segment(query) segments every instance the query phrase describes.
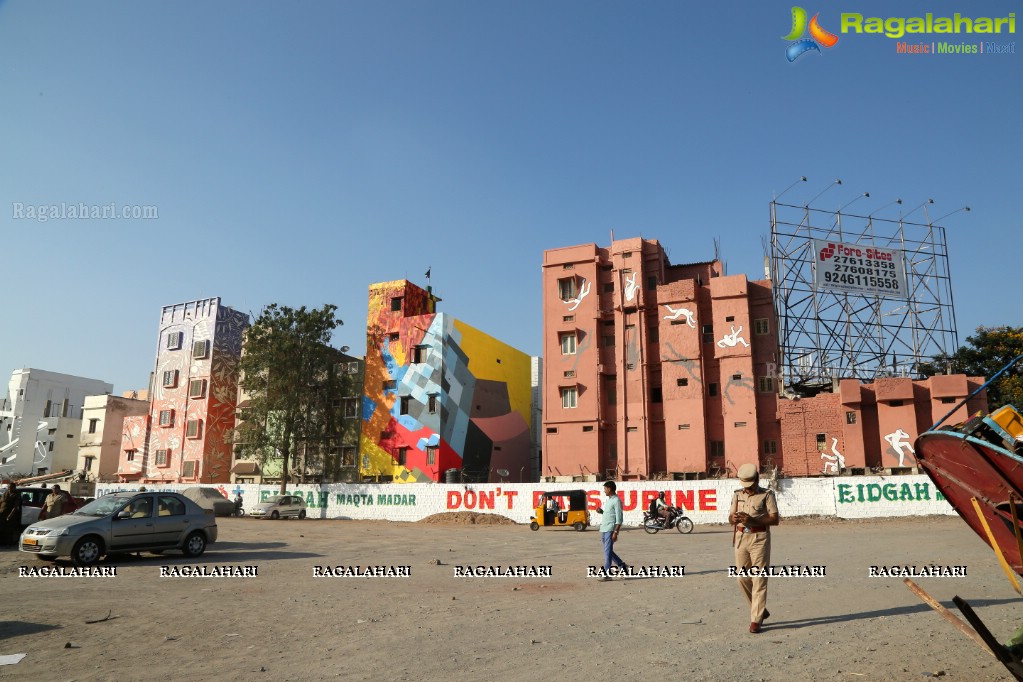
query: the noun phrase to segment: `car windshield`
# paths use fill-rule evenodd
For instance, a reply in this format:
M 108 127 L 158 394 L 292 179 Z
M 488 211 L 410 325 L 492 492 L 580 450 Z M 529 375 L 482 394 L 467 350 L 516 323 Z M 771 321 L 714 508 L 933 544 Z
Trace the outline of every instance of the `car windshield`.
M 130 498 L 116 495 L 109 495 L 97 499 L 85 505 L 73 513 L 79 515 L 98 516 L 96 517 L 110 516 L 118 509 L 124 505 Z
M 273 496 L 271 497 L 266 499 L 265 502 L 267 504 L 277 504 L 284 498 L 281 496 Z

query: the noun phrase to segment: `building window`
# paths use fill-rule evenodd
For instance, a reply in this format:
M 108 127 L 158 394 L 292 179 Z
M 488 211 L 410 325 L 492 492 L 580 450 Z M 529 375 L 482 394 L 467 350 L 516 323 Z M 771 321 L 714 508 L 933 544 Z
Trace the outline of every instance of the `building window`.
M 391 303 L 390 308 L 392 312 L 400 312 L 402 309 L 403 297 L 391 297 Z
M 581 428 L 583 432 L 592 432 L 595 428 L 591 425 L 585 425 Z
M 578 297 L 577 288 L 577 283 L 575 277 L 558 279 L 559 298 L 564 301 L 568 301 Z
M 857 423 L 857 415 L 855 411 L 846 411 L 846 423 L 851 425 Z
M 682 387 L 688 386 L 689 382 L 687 378 L 678 378 L 676 381 L 677 386 Z
M 354 467 L 356 462 L 356 448 L 353 446 L 346 446 L 342 448 L 341 455 L 341 465 L 344 466 Z
M 89 428 L 88 433 L 93 434 L 97 433 L 98 424 L 100 420 L 98 419 L 89 419 Z
M 48 468 L 44 467 L 40 467 L 37 471 L 37 475 L 44 475 L 48 472 Z
M 563 270 L 569 270 L 574 269 L 574 263 L 567 263 L 563 264 Z
M 406 466 L 408 447 L 402 447 L 398 448 L 397 459 L 397 463 L 402 466 Z
M 570 371 L 564 371 L 563 373 L 563 377 L 566 378 L 575 378 L 576 374 L 577 373 L 573 370 L 568 370 Z
M 614 293 L 614 282 L 607 282 L 602 284 L 602 293 Z
M 186 438 L 197 439 L 201 436 L 201 420 L 188 420 L 186 423 Z
M 126 450 L 126 461 L 131 462 L 135 461 L 135 457 L 137 450 Z
M 438 396 L 435 394 L 429 394 L 428 397 L 428 410 L 430 414 L 437 414 L 438 405 L 437 407 L 438 400 Z
M 422 363 L 426 362 L 427 354 L 430 346 L 418 345 L 413 348 L 412 358 L 411 363 Z
M 651 403 L 663 403 L 663 397 L 662 388 L 659 386 L 651 388 Z
M 941 398 L 941 403 L 944 404 L 951 404 L 957 402 L 957 399 L 953 397 L 948 397 L 944 398 Z
M 573 333 L 560 334 L 560 341 L 561 351 L 563 355 L 572 355 L 576 353 L 576 334 Z
M 170 409 L 166 410 L 161 410 L 159 413 L 159 427 L 172 427 L 174 423 L 174 410 Z
M 182 474 L 183 478 L 195 478 L 196 465 L 196 461 L 187 461 L 183 463 L 183 472 Z
M 396 390 L 397 385 L 396 380 L 390 380 L 382 382 L 382 390 L 386 392 L 387 391 L 392 391 Z
M 209 340 L 201 340 L 193 342 L 192 359 L 198 359 L 207 358 L 209 354 Z
M 688 430 L 691 428 L 690 424 L 686 423 L 687 424 L 679 424 L 677 428 L 679 429 L 677 430 Z
M 206 391 L 206 379 L 194 379 L 189 382 L 189 397 L 193 399 L 200 399 L 205 397 Z
M 165 449 L 156 449 L 156 466 L 167 466 L 169 458 L 169 450 Z
M 897 407 L 905 405 L 903 400 L 892 400 L 888 403 L 892 407 Z
M 734 427 L 737 428 L 742 428 L 747 426 L 747 422 L 734 422 Z
M 764 454 L 770 455 L 777 454 L 777 441 L 773 440 L 764 440 Z
M 626 428 L 626 432 L 629 433 L 638 432 L 638 427 L 633 426 L 629 426 Z
M 613 265 L 607 264 L 603 264 L 599 266 L 599 270 L 603 272 L 608 272 L 612 270 L 613 269 Z
M 427 446 L 426 450 L 427 460 L 427 465 L 436 465 L 436 460 L 437 446 Z
M 735 318 L 734 316 L 726 316 L 725 321 L 728 322 L 734 322 Z
M 770 333 L 770 329 L 769 318 L 758 318 L 754 320 L 754 333 L 757 335 L 766 335 Z
M 350 361 L 348 364 L 348 373 L 356 376 L 359 372 L 359 361 Z
M 613 377 L 609 377 L 606 387 L 607 404 L 610 406 L 617 404 L 617 387 Z
M 708 383 L 708 397 L 716 397 L 718 394 L 718 383 Z
M 633 252 L 623 252 L 622 254 L 622 258 L 624 259 L 631 258 L 633 254 L 631 253 Z
M 344 418 L 351 419 L 358 417 L 358 406 L 359 398 L 345 398 L 343 401 L 343 410 Z
M 826 446 L 826 434 L 822 433 L 818 433 L 816 436 L 816 440 L 817 450 L 820 452 L 825 452 Z
M 558 428 L 556 427 L 549 427 L 546 429 L 546 433 L 551 434 L 557 434 L 558 432 Z
M 576 408 L 577 406 L 577 388 L 573 387 L 563 387 L 560 391 L 561 393 L 562 407 L 567 409 Z
M 563 317 L 563 322 L 570 322 L 574 321 L 575 317 L 574 315 L 566 315 L 564 316 Z
M 402 396 L 400 399 L 400 403 L 399 414 L 404 415 L 408 415 L 409 413 L 411 398 L 410 396 Z
M 85 457 L 84 464 L 84 470 L 87 472 L 91 471 L 94 458 L 92 457 Z
M 615 344 L 615 334 L 606 334 L 602 336 L 602 347 L 613 347 Z
M 182 332 L 171 332 L 167 334 L 166 341 L 166 346 L 167 350 L 177 350 L 181 348 L 182 342 Z
M 613 319 L 611 320 L 605 320 L 603 321 L 603 325 L 607 327 L 612 327 L 616 324 L 615 323 Z
M 761 376 L 758 380 L 759 391 L 763 393 L 769 393 L 775 391 L 774 377 L 768 376 Z
M 628 370 L 634 370 L 635 368 L 635 364 L 633 363 L 627 363 L 626 368 Z
M 179 370 L 176 369 L 172 370 L 163 371 L 163 378 L 162 383 L 163 387 L 168 388 L 176 387 L 178 382 Z
M 710 443 L 710 457 L 723 457 L 725 453 L 724 441 L 716 440 L 712 440 Z
M 651 275 L 647 277 L 647 289 L 652 290 L 656 289 L 658 283 L 656 275 Z
M 52 441 L 51 440 L 48 444 L 48 451 L 51 452 L 53 451 L 54 447 L 54 442 Z
M 714 342 L 713 327 L 712 325 L 702 325 L 701 330 L 703 343 L 710 343 Z
M 737 373 L 732 375 L 732 380 L 737 381 L 741 381 L 742 377 L 742 373 Z
M 396 332 L 392 332 L 388 336 L 389 343 L 398 343 L 400 339 L 400 333 Z

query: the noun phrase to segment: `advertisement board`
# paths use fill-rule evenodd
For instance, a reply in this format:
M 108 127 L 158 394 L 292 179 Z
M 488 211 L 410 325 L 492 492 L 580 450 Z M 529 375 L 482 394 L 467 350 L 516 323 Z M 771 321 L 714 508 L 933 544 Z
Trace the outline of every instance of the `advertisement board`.
M 819 291 L 827 290 L 874 295 L 884 297 L 907 298 L 905 263 L 902 250 L 872 246 L 842 243 L 827 240 L 813 239 L 814 259 L 814 286 Z

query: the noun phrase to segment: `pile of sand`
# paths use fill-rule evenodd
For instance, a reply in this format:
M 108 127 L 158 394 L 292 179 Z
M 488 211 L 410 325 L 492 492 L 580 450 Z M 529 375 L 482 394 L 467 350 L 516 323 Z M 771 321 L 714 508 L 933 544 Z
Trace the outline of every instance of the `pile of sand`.
M 504 516 L 493 514 L 473 512 L 449 512 L 435 514 L 422 519 L 418 522 L 430 524 L 473 525 L 516 525 L 516 522 Z

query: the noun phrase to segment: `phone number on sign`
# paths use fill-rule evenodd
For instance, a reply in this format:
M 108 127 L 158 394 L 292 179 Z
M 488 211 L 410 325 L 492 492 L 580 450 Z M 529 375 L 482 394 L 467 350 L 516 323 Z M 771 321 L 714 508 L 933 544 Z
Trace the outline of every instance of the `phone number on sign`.
M 899 289 L 899 283 L 897 279 L 868 276 L 856 274 L 841 274 L 829 272 L 824 272 L 824 279 L 825 283 L 865 286 L 883 289 L 890 289 L 894 290 Z

